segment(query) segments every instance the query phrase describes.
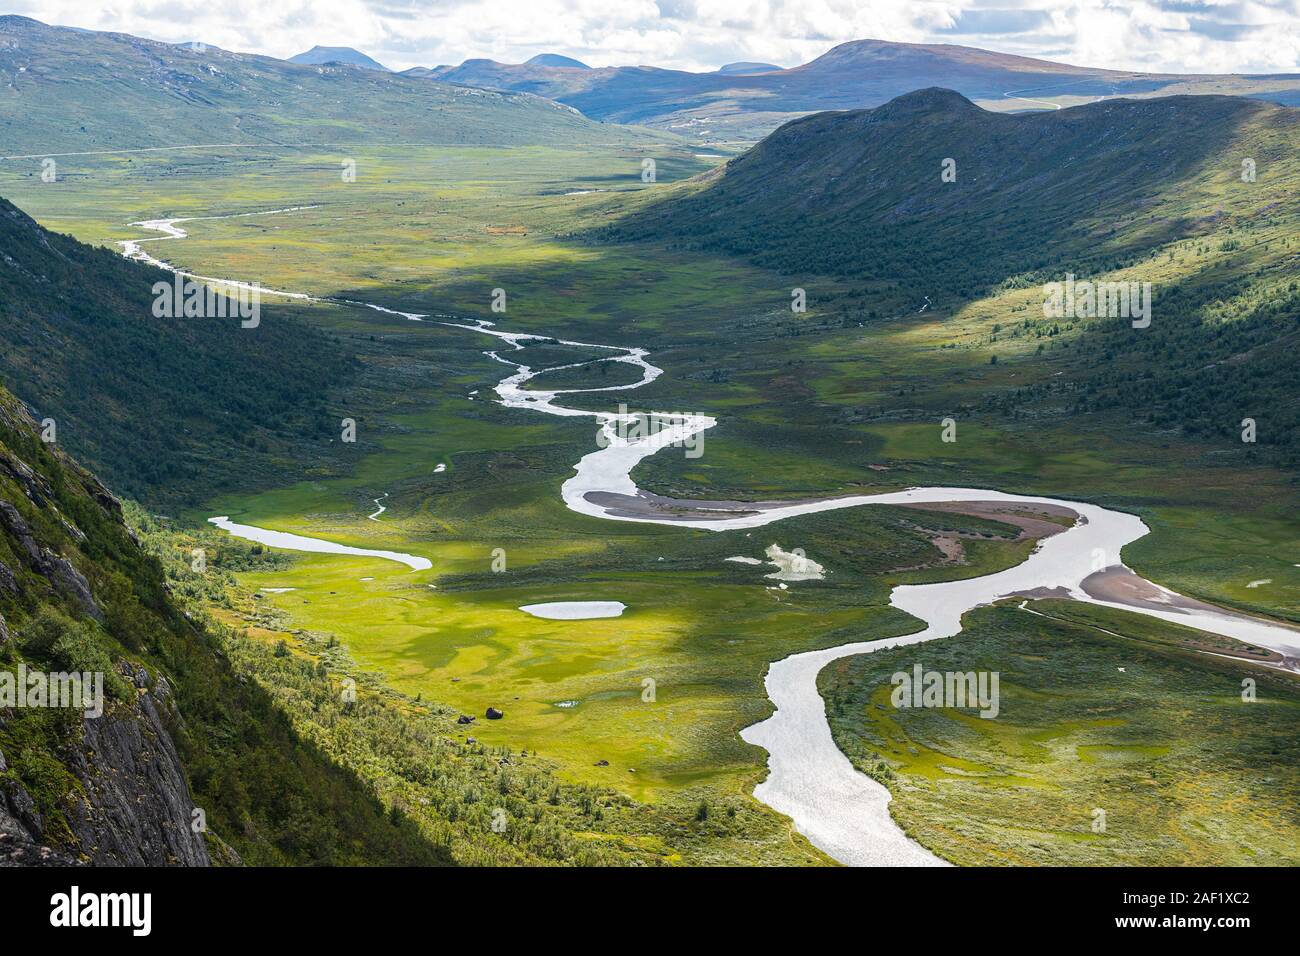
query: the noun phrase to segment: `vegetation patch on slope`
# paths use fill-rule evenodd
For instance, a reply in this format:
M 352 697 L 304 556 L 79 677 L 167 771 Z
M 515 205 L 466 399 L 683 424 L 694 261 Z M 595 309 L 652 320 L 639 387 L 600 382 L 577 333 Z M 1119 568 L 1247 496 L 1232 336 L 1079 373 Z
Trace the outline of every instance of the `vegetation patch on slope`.
M 326 400 L 355 374 L 357 364 L 338 341 L 280 307 L 265 307 L 256 328 L 242 328 L 239 318 L 155 317 L 153 285 L 174 282 L 171 274 L 44 229 L 10 203 L 0 200 L 0 376 L 41 418 L 53 419 L 54 437 L 91 466 L 119 493 L 160 505 L 189 501 L 235 482 L 264 482 L 284 473 L 289 458 L 338 434 L 338 418 L 326 412 Z

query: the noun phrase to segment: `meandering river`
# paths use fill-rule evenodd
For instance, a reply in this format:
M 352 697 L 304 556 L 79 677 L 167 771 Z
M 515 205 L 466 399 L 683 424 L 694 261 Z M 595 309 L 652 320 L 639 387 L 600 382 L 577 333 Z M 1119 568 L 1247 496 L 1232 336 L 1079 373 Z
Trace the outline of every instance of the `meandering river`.
M 663 499 L 638 489 L 630 474 L 639 462 L 665 448 L 684 445 L 719 422 L 712 416 L 661 412 L 596 412 L 560 405 L 566 394 L 625 391 L 653 382 L 663 371 L 649 362 L 645 349 L 600 345 L 499 330 L 491 322 L 443 324 L 499 339 L 503 347 L 485 353 L 512 370 L 494 388 L 503 406 L 558 416 L 593 419 L 600 431 L 599 448 L 582 458 L 560 492 L 570 510 L 601 519 L 684 526 L 709 531 L 756 528 L 800 515 L 876 504 L 1005 503 L 1034 508 L 1067 509 L 1074 517 L 1072 526 L 1041 541 L 1027 560 L 1012 568 L 973 579 L 893 588 L 889 602 L 925 625 L 910 635 L 791 655 L 770 664 L 765 686 L 776 712 L 741 732 L 743 740 L 767 749 L 769 776 L 755 789 L 755 797 L 793 820 L 798 830 L 834 859 L 851 865 L 940 865 L 944 862 L 903 833 L 888 813 L 889 790 L 856 770 L 833 742 L 816 678 L 826 664 L 843 657 L 958 635 L 963 613 L 1011 595 L 1048 593 L 1152 616 L 1278 651 L 1289 663 L 1300 656 L 1300 630 L 1197 602 L 1139 578 L 1122 564 L 1121 549 L 1149 532 L 1139 517 L 1091 504 L 976 488 L 934 487 L 788 503 L 696 502 Z M 625 363 L 641 369 L 641 379 L 635 384 L 588 389 L 531 390 L 524 386 L 541 372 L 507 356 L 531 341 L 541 340 L 611 353 L 595 360 Z M 370 551 L 234 523 L 225 517 L 211 520 L 233 534 L 278 547 L 380 557 L 416 568 L 430 567 L 428 559 L 398 552 Z M 265 294 L 359 305 L 418 321 L 429 317 L 366 304 L 256 288 Z M 135 223 L 163 234 L 157 240 L 185 238 L 175 219 Z M 165 262 L 142 255 L 136 240 L 123 244 L 125 253 L 171 269 Z M 636 427 L 648 414 L 663 425 L 648 435 Z M 1104 586 L 1117 578 L 1128 590 Z

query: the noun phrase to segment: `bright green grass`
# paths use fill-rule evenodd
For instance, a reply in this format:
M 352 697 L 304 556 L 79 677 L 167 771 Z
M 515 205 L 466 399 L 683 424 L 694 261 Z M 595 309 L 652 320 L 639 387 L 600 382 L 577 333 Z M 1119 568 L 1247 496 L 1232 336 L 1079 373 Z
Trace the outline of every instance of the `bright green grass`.
M 1008 417 L 970 411 L 978 398 L 1050 376 L 1074 329 L 1038 354 L 1039 337 L 1012 332 L 1031 293 L 1018 289 L 953 312 L 903 317 L 888 293 L 813 278 L 778 277 L 734 262 L 669 250 L 592 246 L 569 238 L 652 194 L 639 178 L 640 153 L 611 147 L 502 149 L 357 150 L 358 182 L 338 181 L 338 156 L 320 151 L 89 160 L 56 188 L 35 185 L 0 167 L 0 189 L 49 224 L 102 243 L 137 235 L 129 220 L 321 204 L 296 214 L 189 223 L 190 240 L 153 244 L 154 254 L 207 274 L 251 277 L 272 287 L 365 299 L 435 316 L 422 324 L 355 308 L 301 307 L 359 355 L 365 370 L 353 394 L 328 415 L 358 421 L 357 444 L 327 449 L 340 468 L 302 461 L 302 480 L 287 487 L 227 496 L 184 516 L 195 523 L 214 515 L 367 547 L 424 554 L 435 566 L 417 574 L 390 562 L 303 555 L 285 572 L 242 575 L 246 586 L 298 588 L 260 599 L 284 610 L 292 627 L 337 635 L 362 667 L 380 671 L 394 688 L 479 716 L 467 735 L 542 752 L 574 779 L 608 784 L 642 800 L 662 800 L 700 788 L 747 795 L 764 772 L 765 756 L 736 735 L 770 711 L 761 683 L 768 663 L 794 652 L 912 631 L 918 623 L 885 607 L 891 584 L 987 573 L 1022 560 L 1030 544 L 967 540 L 967 565 L 949 568 L 898 509 L 866 509 L 800 518 L 751 533 L 721 534 L 600 521 L 568 512 L 558 494 L 575 461 L 594 448 L 595 423 L 500 408 L 490 390 L 509 370 L 481 353 L 502 343 L 435 320 L 486 318 L 506 327 L 598 343 L 647 346 L 666 374 L 639 391 L 567 398 L 576 407 L 681 410 L 718 416 L 698 460 L 667 450 L 638 468 L 638 483 L 657 492 L 697 497 L 784 498 L 941 484 L 1059 495 L 1139 512 L 1153 531 L 1124 555 L 1141 572 L 1186 593 L 1300 620 L 1300 534 L 1289 477 L 1255 466 L 1241 450 L 1183 443 L 1101 419 L 1073 421 L 1048 408 Z M 760 557 L 767 544 L 801 548 L 831 571 L 827 581 L 771 591 L 765 568 L 726 563 L 728 555 Z M 624 601 L 627 615 L 612 621 L 545 622 L 517 611 L 520 604 L 595 599 Z M 537 344 L 510 358 L 538 367 L 590 358 L 595 353 Z M 1165 267 L 1169 277 L 1204 267 L 1206 257 L 1188 252 Z M 790 313 L 790 287 L 809 288 L 810 313 Z M 878 320 L 840 322 L 844 308 L 878 309 Z M 660 168 L 689 173 L 706 165 L 685 156 Z M 940 441 L 941 418 L 958 420 L 958 442 Z M 507 314 L 489 312 L 490 292 L 507 289 Z M 590 374 L 575 369 L 553 377 L 572 386 Z M 496 548 L 506 553 L 506 572 L 491 571 Z M 507 712 L 499 723 L 481 718 L 487 705 Z M 641 700 L 646 678 L 655 681 L 655 702 Z M 386 493 L 380 521 L 365 518 Z
M 1296 864 L 1300 837 L 1294 813 L 1300 790 L 1295 730 L 1300 714 L 1300 692 L 1291 678 L 1251 665 L 1192 655 L 1177 648 L 1179 630 L 1137 615 L 1086 607 L 1105 629 L 1043 618 L 1008 604 L 967 614 L 963 634 L 951 639 L 844 659 L 820 676 L 836 740 L 857 766 L 891 787 L 893 815 L 916 839 L 952 861 L 965 864 L 1188 865 Z M 975 710 L 894 708 L 890 676 L 919 662 L 927 671 L 999 671 L 1000 707 L 996 719 L 981 719 Z M 1258 682 L 1256 702 L 1242 700 L 1242 680 L 1247 676 Z M 1054 615 L 1071 603 L 1047 600 L 1030 606 Z M 1104 810 L 1105 831 L 1094 830 L 1097 809 Z

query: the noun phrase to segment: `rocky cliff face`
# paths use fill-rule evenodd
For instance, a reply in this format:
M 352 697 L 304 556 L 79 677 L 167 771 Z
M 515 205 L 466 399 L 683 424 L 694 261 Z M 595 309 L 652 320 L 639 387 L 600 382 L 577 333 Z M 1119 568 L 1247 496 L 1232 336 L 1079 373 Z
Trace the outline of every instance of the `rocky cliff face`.
M 104 672 L 107 693 L 102 714 L 88 717 L 82 709 L 36 708 L 0 696 L 0 865 L 210 865 L 204 827 L 195 826 L 194 802 L 172 732 L 182 725 L 168 681 L 122 653 L 141 643 L 141 632 L 160 633 L 155 621 L 144 618 L 138 591 L 162 592 L 161 580 L 137 580 L 150 569 L 122 520 L 119 502 L 96 480 L 39 438 L 34 425 L 13 398 L 0 391 L 0 668 L 15 689 L 18 665 L 41 672 Z
M 138 702 L 97 718 L 82 718 L 79 740 L 67 752 L 67 764 L 83 790 L 63 811 L 75 840 L 60 850 L 47 846 L 45 821 L 21 782 L 4 777 L 5 761 L 0 754 L 0 865 L 75 865 L 79 864 L 141 866 L 179 865 L 205 866 L 211 863 L 203 835 L 192 828 L 193 799 L 167 723 L 177 719 L 166 680 L 159 679 L 149 689 L 147 672 L 137 668 L 132 675 L 140 692 Z
M 202 832 L 195 829 L 194 803 L 177 750 L 167 726 L 178 720 L 168 683 L 161 677 L 150 683 L 150 675 L 141 667 L 129 674 L 139 694 L 137 702 L 122 713 L 83 721 L 84 733 L 80 746 L 70 754 L 70 769 L 83 784 L 87 797 L 73 805 L 66 816 L 83 854 L 95 865 L 172 865 L 205 866 L 211 863 Z

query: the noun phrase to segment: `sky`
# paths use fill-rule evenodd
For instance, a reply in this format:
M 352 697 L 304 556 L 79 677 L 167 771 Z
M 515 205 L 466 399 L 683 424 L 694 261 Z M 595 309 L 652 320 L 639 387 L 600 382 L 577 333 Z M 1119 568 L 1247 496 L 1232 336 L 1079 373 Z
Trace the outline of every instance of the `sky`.
M 0 12 L 25 15 L 52 24 L 125 32 L 162 41 L 201 41 L 227 49 L 286 58 L 316 45 L 356 47 L 393 69 L 459 62 L 476 56 L 517 63 L 543 51 L 565 54 L 595 66 L 644 64 L 690 70 L 711 70 L 732 61 L 761 61 L 788 67 L 813 59 L 837 43 L 855 39 L 952 43 L 1091 66 L 1154 72 L 1300 72 L 1300 0 L 951 0 L 501 0 L 39 0 L 0 0 Z

